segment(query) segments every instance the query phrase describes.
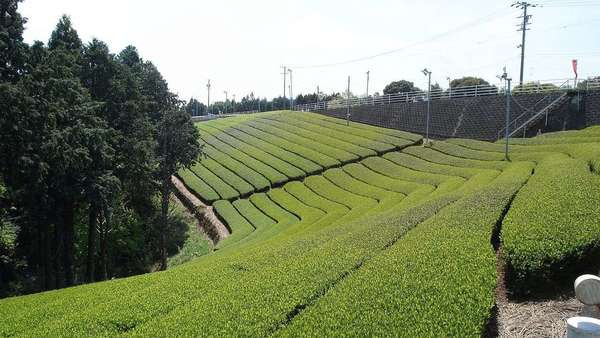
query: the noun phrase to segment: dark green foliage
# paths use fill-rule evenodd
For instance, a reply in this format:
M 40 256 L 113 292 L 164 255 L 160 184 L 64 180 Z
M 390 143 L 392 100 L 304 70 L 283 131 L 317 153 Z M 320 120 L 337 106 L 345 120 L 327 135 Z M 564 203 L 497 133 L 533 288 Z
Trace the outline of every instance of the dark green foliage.
M 15 82 L 19 76 L 26 68 L 28 47 L 23 41 L 22 35 L 26 21 L 17 11 L 18 5 L 22 0 L 3 0 L 0 4 L 0 82 Z
M 205 104 L 200 102 L 194 98 L 191 98 L 185 107 L 186 112 L 192 116 L 200 116 L 207 115 L 207 111 L 206 106 Z
M 386 86 L 383 91 L 384 94 L 389 94 L 404 93 L 409 92 L 420 91 L 420 89 L 419 88 L 414 86 L 414 83 L 406 80 L 400 80 L 398 81 L 394 81 L 387 85 Z
M 472 76 L 465 76 L 465 77 L 454 79 L 450 82 L 450 87 L 453 88 L 465 87 L 479 85 L 479 86 L 484 85 L 489 85 L 489 82 L 481 78 L 476 77 Z
M 158 240 L 165 236 L 176 239 L 184 230 L 166 225 L 175 222 L 167 216 L 160 218 L 157 192 L 165 191 L 165 178 L 198 156 L 197 132 L 174 94 L 170 93 L 166 82 L 153 64 L 140 58 L 135 47 L 129 46 L 117 56 L 110 53 L 107 44 L 95 39 L 84 45 L 66 15 L 60 19 L 46 46 L 36 41 L 30 48 L 22 42 L 24 20 L 17 11 L 19 1 L 10 0 L 0 3 L 0 111 L 0 174 L 6 187 L 7 204 L 14 205 L 15 221 L 7 224 L 1 214 L 3 240 L 1 256 L 9 259 L 14 272 L 17 256 L 24 261 L 20 273 L 34 283 L 15 292 L 29 292 L 39 289 L 51 289 L 83 282 L 148 271 L 164 252 L 173 253 L 170 239 Z M 9 275 L 3 266 L 2 292 L 6 291 Z
M 201 153 L 198 130 L 194 126 L 191 120 L 191 116 L 181 107 L 176 107 L 163 111 L 161 118 L 157 126 L 157 141 L 158 145 L 156 153 L 158 162 L 157 175 L 157 180 L 160 185 L 161 205 L 160 238 L 159 244 L 160 252 L 161 270 L 167 269 L 167 245 L 168 215 L 170 196 L 172 191 L 171 176 L 176 174 L 179 169 L 184 168 L 189 168 L 196 160 Z M 158 96 L 157 104 L 160 108 L 161 102 L 161 96 Z M 161 75 L 153 73 L 153 78 Z M 158 78 L 155 80 L 160 82 Z
M 71 21 L 69 16 L 63 15 L 59 21 L 55 29 L 52 33 L 48 43 L 49 50 L 61 49 L 70 50 L 80 50 L 82 47 L 82 42 L 78 35 L 78 34 L 72 26 Z

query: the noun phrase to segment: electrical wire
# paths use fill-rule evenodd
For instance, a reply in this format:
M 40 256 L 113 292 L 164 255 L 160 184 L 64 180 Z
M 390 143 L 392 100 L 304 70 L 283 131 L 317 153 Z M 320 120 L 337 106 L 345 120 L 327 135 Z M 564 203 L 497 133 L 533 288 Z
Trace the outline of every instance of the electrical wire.
M 508 14 L 507 12 L 512 12 L 512 9 L 500 9 L 484 16 L 450 30 L 432 36 L 424 40 L 413 43 L 399 48 L 386 51 L 376 54 L 344 61 L 331 63 L 311 65 L 290 65 L 289 67 L 297 69 L 322 68 L 331 67 L 349 64 L 368 60 L 383 56 L 400 52 L 410 48 L 431 42 L 459 32 L 469 28 L 475 27 L 484 23 L 488 23 L 491 18 Z

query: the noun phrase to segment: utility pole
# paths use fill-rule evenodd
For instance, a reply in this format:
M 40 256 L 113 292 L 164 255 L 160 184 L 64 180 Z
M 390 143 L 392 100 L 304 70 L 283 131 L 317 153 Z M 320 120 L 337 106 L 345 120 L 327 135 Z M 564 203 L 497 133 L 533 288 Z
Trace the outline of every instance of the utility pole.
M 320 90 L 318 84 L 317 87 L 317 92 L 316 103 L 316 107 L 315 107 L 317 111 L 319 109 L 320 95 Z
M 283 109 L 285 109 L 285 99 L 287 98 L 286 93 L 286 85 L 287 71 L 287 67 L 285 66 L 281 66 L 282 69 L 283 67 L 283 99 L 284 97 L 283 105 Z
M 537 7 L 537 5 L 529 3 L 525 1 L 519 1 L 512 4 L 511 6 L 523 10 L 523 15 L 519 17 L 523 19 L 522 23 L 518 24 L 519 29 L 516 31 L 522 31 L 522 41 L 518 48 L 521 48 L 521 55 L 520 74 L 519 83 L 522 87 L 523 84 L 524 64 L 525 51 L 526 31 L 530 29 L 526 27 L 530 24 L 529 20 L 531 19 L 532 15 L 528 15 L 527 12 L 528 7 Z
M 451 98 L 451 78 L 449 77 L 446 78 L 448 82 L 448 97 Z
M 206 84 L 207 90 L 207 114 L 210 114 L 210 89 L 211 85 L 210 80 L 209 78 L 207 85 Z
M 288 69 L 290 77 L 290 82 L 289 87 L 290 96 L 291 100 L 290 101 L 291 105 L 290 107 L 292 111 L 294 108 L 294 102 L 293 91 L 292 73 L 292 69 Z
M 509 134 L 510 114 L 511 92 L 511 83 L 512 79 L 508 75 L 506 71 L 506 67 L 504 67 L 502 75 L 497 77 L 500 79 L 505 81 L 506 91 L 506 110 L 505 133 L 505 160 L 509 161 L 509 155 L 508 157 L 509 149 Z
M 347 93 L 347 110 L 346 114 L 347 126 L 349 126 L 350 116 L 350 76 L 348 76 Z
M 233 99 L 231 104 L 232 108 L 232 113 L 236 112 L 235 111 L 235 94 L 231 95 L 233 96 Z
M 366 73 L 367 77 L 366 86 L 366 96 L 368 99 L 369 95 L 369 83 L 370 71 L 367 71 Z
M 228 91 L 224 91 L 225 97 L 226 95 L 226 100 L 224 106 L 225 114 L 227 113 L 227 109 L 228 97 Z
M 429 132 L 430 114 L 431 94 L 431 74 L 433 73 L 426 68 L 422 71 L 424 75 L 428 76 L 428 86 L 427 103 L 427 107 L 426 128 L 426 136 L 425 141 L 422 146 L 426 146 L 429 142 Z

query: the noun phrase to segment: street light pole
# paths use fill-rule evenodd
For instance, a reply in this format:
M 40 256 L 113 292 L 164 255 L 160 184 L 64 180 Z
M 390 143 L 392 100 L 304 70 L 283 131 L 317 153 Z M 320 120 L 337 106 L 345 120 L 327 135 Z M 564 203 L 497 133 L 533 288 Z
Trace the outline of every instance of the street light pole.
M 226 100 L 224 106 L 225 114 L 227 113 L 227 109 L 228 97 L 228 91 L 224 91 L 226 98 Z
M 511 108 L 510 106 L 511 102 L 511 84 L 512 78 L 509 77 L 506 71 L 506 67 L 503 68 L 503 74 L 497 77 L 500 79 L 505 81 L 506 95 L 506 108 L 505 131 L 505 160 L 509 161 L 509 139 L 510 131 L 509 131 Z
M 347 110 L 346 114 L 347 126 L 349 126 L 350 112 L 350 76 L 348 76 L 347 94 Z
M 315 110 L 318 110 L 319 108 L 320 94 L 320 90 L 318 84 L 317 86 L 317 90 L 316 105 Z
M 431 74 L 433 73 L 426 68 L 422 71 L 424 75 L 428 76 L 428 88 L 427 103 L 427 107 L 426 128 L 426 136 L 425 141 L 423 144 L 424 146 L 428 144 L 429 142 L 429 133 L 430 113 L 431 89 Z
M 210 80 L 209 78 L 207 85 L 207 92 L 208 90 L 207 97 L 207 114 L 210 114 L 210 91 L 211 83 L 210 85 Z
M 448 97 L 451 98 L 451 78 L 449 77 L 447 77 L 448 83 Z
M 506 140 L 505 145 L 505 160 L 509 161 L 508 151 L 509 153 L 509 129 L 510 113 L 511 106 L 510 108 L 511 100 L 511 83 L 512 79 L 510 78 L 506 78 L 507 84 L 507 90 L 506 111 L 506 127 L 505 136 Z
M 368 99 L 369 95 L 369 85 L 370 71 L 367 71 L 366 73 L 367 77 L 366 88 L 366 96 Z
M 290 95 L 291 101 L 290 99 L 291 110 L 294 110 L 294 101 L 293 92 L 292 73 L 292 69 L 288 69 L 290 77 L 290 87 L 289 89 Z
M 286 82 L 287 72 L 287 68 L 286 66 L 282 66 L 283 70 L 283 99 L 284 97 L 283 104 L 283 109 L 285 109 L 285 100 L 287 99 L 286 94 Z

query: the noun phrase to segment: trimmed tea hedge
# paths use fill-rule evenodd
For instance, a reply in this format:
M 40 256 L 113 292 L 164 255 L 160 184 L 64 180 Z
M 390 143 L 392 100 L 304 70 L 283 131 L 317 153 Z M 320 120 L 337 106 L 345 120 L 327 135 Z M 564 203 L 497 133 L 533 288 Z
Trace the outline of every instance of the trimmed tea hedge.
M 495 255 L 489 242 L 494 227 L 513 194 L 520 188 L 529 175 L 532 168 L 525 163 L 511 167 L 490 185 L 465 197 L 419 225 L 402 237 L 383 253 L 364 263 L 357 271 L 341 281 L 316 303 L 304 311 L 281 332 L 281 336 L 317 335 L 364 336 L 386 336 L 393 332 L 407 337 L 426 336 L 481 336 L 495 303 L 496 271 Z
M 192 172 L 187 169 L 180 169 L 177 174 L 185 183 L 188 189 L 189 189 L 197 195 L 201 197 L 205 202 L 210 204 L 219 199 L 219 194 L 207 184 Z
M 217 214 L 222 218 L 232 231 L 231 235 L 220 242 L 217 246 L 217 248 L 222 248 L 226 246 L 239 241 L 255 231 L 255 227 L 245 218 L 240 213 L 229 201 L 223 200 L 219 200 L 214 203 L 213 206 Z
M 201 164 L 197 163 L 191 167 L 191 171 L 200 178 L 219 194 L 220 198 L 229 200 L 235 198 L 239 196 L 239 192 L 237 191 Z
M 207 144 L 210 144 L 214 149 L 218 149 L 219 152 L 226 154 L 244 164 L 262 175 L 269 180 L 270 184 L 274 185 L 276 184 L 280 184 L 287 181 L 288 177 L 283 174 L 264 162 L 258 160 L 237 149 L 236 149 L 212 136 L 201 136 L 202 140 Z
M 302 145 L 336 159 L 341 162 L 346 162 L 358 159 L 358 155 L 349 152 L 342 149 L 336 148 L 313 139 L 298 135 L 272 126 L 268 120 L 264 121 L 261 119 L 257 119 L 248 123 L 248 125 L 294 143 Z
M 496 284 L 496 260 L 490 239 L 511 199 L 528 178 L 532 178 L 516 196 L 503 225 L 502 240 L 514 268 L 543 277 L 575 258 L 584 260 L 597 244 L 599 187 L 595 161 L 600 160 L 596 142 L 513 145 L 512 163 L 501 161 L 500 144 L 454 141 L 434 141 L 432 147 L 410 147 L 382 156 L 368 158 L 325 171 L 239 200 L 240 182 L 252 182 L 247 173 L 261 174 L 270 182 L 268 167 L 290 179 L 289 172 L 296 170 L 302 178 L 306 173 L 293 164 L 296 158 L 317 165 L 305 156 L 287 157 L 289 142 L 335 159 L 334 151 L 347 152 L 360 146 L 347 141 L 370 139 L 376 143 L 393 144 L 391 137 L 403 138 L 401 132 L 376 129 L 355 124 L 345 130 L 342 121 L 308 114 L 271 118 L 284 112 L 248 115 L 198 124 L 203 140 L 211 146 L 206 168 L 201 162 L 179 176 L 188 177 L 188 186 L 197 193 L 222 198 L 214 203 L 215 211 L 234 232 L 218 245 L 218 250 L 166 271 L 26 296 L 0 300 L 0 336 L 301 336 L 382 336 L 391 334 L 410 336 L 481 336 L 491 315 Z M 348 131 L 344 141 L 314 132 L 328 126 L 339 132 Z M 564 236 L 576 227 L 574 238 Z M 317 145 L 326 144 L 327 151 L 321 152 Z M 290 118 L 302 122 L 282 123 Z
M 600 209 L 597 204 L 600 199 L 600 176 L 591 172 L 587 163 L 581 160 L 571 159 L 563 155 L 556 155 L 541 162 L 536 168 L 535 173 L 524 188 L 519 192 L 506 216 L 502 229 L 502 238 L 504 255 L 509 268 L 512 289 L 523 292 L 556 283 L 560 280 L 574 278 L 580 273 L 589 272 L 593 265 L 585 266 L 589 261 L 590 253 L 600 252 Z

